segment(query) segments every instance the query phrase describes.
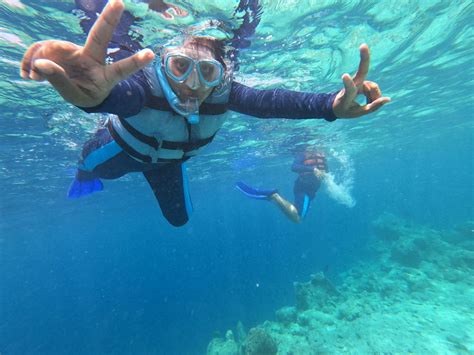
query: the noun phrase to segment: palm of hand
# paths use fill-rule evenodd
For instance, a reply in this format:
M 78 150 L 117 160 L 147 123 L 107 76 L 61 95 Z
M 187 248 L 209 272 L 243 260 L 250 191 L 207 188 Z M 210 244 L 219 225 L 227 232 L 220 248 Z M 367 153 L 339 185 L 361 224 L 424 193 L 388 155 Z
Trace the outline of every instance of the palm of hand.
M 114 85 L 141 69 L 153 60 L 154 54 L 149 50 L 145 50 L 110 65 L 105 65 L 105 59 L 107 51 L 107 46 L 124 9 L 122 1 L 117 0 L 109 2 L 89 33 L 86 43 L 83 47 L 70 42 L 50 40 L 33 44 L 26 52 L 21 63 L 21 76 L 25 79 L 30 79 L 40 81 L 47 79 L 64 99 L 75 105 L 83 107 L 90 107 L 98 105 L 107 97 Z

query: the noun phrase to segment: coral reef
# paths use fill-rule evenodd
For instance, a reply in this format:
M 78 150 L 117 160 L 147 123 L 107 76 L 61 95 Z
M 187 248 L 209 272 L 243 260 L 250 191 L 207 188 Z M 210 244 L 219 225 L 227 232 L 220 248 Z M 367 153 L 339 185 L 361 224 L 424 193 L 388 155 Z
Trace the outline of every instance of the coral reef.
M 238 343 L 237 343 L 231 330 L 228 330 L 226 333 L 225 338 L 215 337 L 209 344 L 207 350 L 207 355 L 240 355 L 240 347 Z
M 267 321 L 255 328 L 243 339 L 230 352 L 221 351 L 207 354 L 296 354 L 344 353 L 353 354 L 374 353 L 447 353 L 470 354 L 474 353 L 474 257 L 474 222 L 468 222 L 449 230 L 443 231 L 409 223 L 391 214 L 384 214 L 372 223 L 373 237 L 368 246 L 375 256 L 372 260 L 361 260 L 359 264 L 340 275 L 342 283 L 336 287 L 321 273 L 312 274 L 308 282 L 294 282 L 296 306 L 287 306 L 275 311 L 276 321 Z M 269 352 L 245 352 L 251 349 L 263 349 L 264 343 Z M 260 345 L 253 347 L 255 339 L 262 339 Z M 219 340 L 225 344 L 230 343 L 227 338 Z
M 271 336 L 264 329 L 260 328 L 252 328 L 246 338 L 243 344 L 241 350 L 243 355 L 273 355 L 277 354 L 277 346 L 275 342 Z
M 339 293 L 329 280 L 328 280 L 321 271 L 320 273 L 314 274 L 310 276 L 310 281 L 305 283 L 294 282 L 294 286 L 296 295 L 296 308 L 303 311 L 312 308 L 321 308 L 332 302 L 336 298 Z
M 240 343 L 237 342 L 231 330 L 227 331 L 225 338 L 216 337 L 208 344 L 207 355 L 276 355 L 278 350 L 276 342 L 266 330 L 262 328 L 257 327 L 250 329 L 248 334 L 240 339 Z M 239 322 L 237 328 L 242 330 L 241 326 L 241 322 Z

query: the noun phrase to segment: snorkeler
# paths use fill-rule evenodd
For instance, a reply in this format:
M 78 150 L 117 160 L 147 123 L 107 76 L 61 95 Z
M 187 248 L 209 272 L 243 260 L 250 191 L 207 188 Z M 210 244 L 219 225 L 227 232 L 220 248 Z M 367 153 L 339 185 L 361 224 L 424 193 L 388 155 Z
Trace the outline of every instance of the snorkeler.
M 121 0 L 111 0 L 94 23 L 83 47 L 67 41 L 49 40 L 33 43 L 26 52 L 21 63 L 21 78 L 39 81 L 47 80 L 65 100 L 87 112 L 114 113 L 84 147 L 75 179 L 69 191 L 69 197 L 78 197 L 103 189 L 101 179 L 115 179 L 131 172 L 142 172 L 154 192 L 165 218 L 174 226 L 182 226 L 188 221 L 192 208 L 185 172 L 184 162 L 198 153 L 200 149 L 209 144 L 223 124 L 228 110 L 262 118 L 323 118 L 329 121 L 344 117 L 358 117 L 375 111 L 391 99 L 382 96 L 377 83 L 365 80 L 369 67 L 369 49 L 365 44 L 360 47 L 361 62 L 355 76 L 343 75 L 344 90 L 330 94 L 303 93 L 286 90 L 257 90 L 232 81 L 232 64 L 226 56 L 223 42 L 211 37 L 188 35 L 170 45 L 164 46 L 157 54 L 148 48 L 106 65 L 109 41 L 120 46 L 114 33 L 125 7 Z M 369 102 L 361 106 L 354 100 L 358 94 L 363 94 Z
M 236 186 L 239 190 L 249 197 L 260 200 L 266 200 L 275 203 L 286 216 L 292 221 L 296 223 L 301 223 L 305 217 L 309 209 L 311 203 L 325 178 L 328 171 L 325 155 L 321 152 L 308 149 L 296 154 L 292 167 L 292 171 L 298 174 L 298 176 L 294 183 L 294 204 L 292 204 L 281 196 L 276 189 L 266 190 L 254 188 L 242 182 L 238 182 Z

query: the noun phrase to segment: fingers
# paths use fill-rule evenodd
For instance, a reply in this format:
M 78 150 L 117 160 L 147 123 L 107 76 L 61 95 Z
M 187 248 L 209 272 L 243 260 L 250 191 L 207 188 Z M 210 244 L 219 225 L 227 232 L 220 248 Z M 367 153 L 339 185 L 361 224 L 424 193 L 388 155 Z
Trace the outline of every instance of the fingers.
M 390 98 L 386 97 L 382 97 L 381 91 L 377 83 L 366 81 L 365 79 L 368 73 L 370 64 L 370 54 L 368 46 L 365 44 L 360 45 L 360 61 L 358 69 L 354 77 L 350 77 L 348 74 L 344 74 L 342 78 L 344 85 L 344 89 L 337 95 L 333 105 L 334 114 L 338 117 L 345 117 L 350 118 L 362 116 L 377 110 L 388 102 L 390 102 Z M 364 94 L 367 100 L 367 105 L 361 106 L 355 100 L 358 94 Z
M 80 103 L 81 97 L 85 96 L 71 81 L 62 67 L 50 60 L 43 59 L 39 59 L 34 61 L 33 65 L 35 72 L 39 73 L 44 79 L 48 80 L 51 84 L 58 92 L 64 99 L 74 104 Z
M 352 113 L 350 117 L 358 117 L 374 112 L 382 107 L 382 106 L 391 101 L 392 100 L 388 97 L 380 97 L 371 103 L 363 106 L 356 104 L 357 105 L 352 111 Z
M 48 40 L 44 41 L 38 42 L 30 46 L 25 53 L 22 59 L 20 67 L 20 75 L 23 79 L 44 80 L 44 77 L 36 70 L 36 66 L 33 64 L 40 59 L 47 59 L 60 65 L 69 62 L 74 55 L 81 47 L 78 46 L 70 42 L 53 40 Z
M 354 83 L 358 86 L 362 84 L 364 81 L 367 75 L 369 70 L 370 60 L 370 54 L 368 46 L 366 44 L 362 44 L 359 49 L 360 49 L 360 60 L 359 67 L 354 77 L 353 78 Z
M 349 106 L 356 97 L 357 95 L 357 88 L 354 82 L 349 74 L 344 74 L 342 77 L 343 82 L 344 86 L 344 93 L 341 100 L 344 107 L 349 107 Z
M 362 110 L 362 114 L 360 115 L 364 115 L 369 113 L 374 112 L 380 108 L 387 103 L 391 101 L 392 100 L 388 97 L 383 97 L 376 99 L 376 100 L 369 104 L 361 107 Z
M 21 78 L 25 79 L 29 79 L 30 77 L 32 58 L 33 58 L 35 53 L 39 50 L 42 45 L 41 41 L 37 43 L 35 43 L 31 46 L 29 48 L 25 53 L 21 62 L 20 69 L 20 74 Z
M 120 81 L 125 79 L 139 70 L 142 69 L 151 62 L 154 58 L 154 53 L 149 49 L 145 49 L 129 57 L 112 64 L 105 67 L 105 76 L 110 85 L 114 85 Z
M 379 87 L 375 82 L 365 81 L 364 80 L 362 87 L 362 92 L 364 96 L 365 96 L 367 100 L 367 104 L 368 104 L 374 101 L 382 96 L 382 95 L 381 91 Z
M 29 79 L 36 81 L 40 81 L 40 82 L 45 80 L 45 77 L 38 71 L 34 67 L 30 70 Z
M 94 24 L 90 31 L 84 47 L 84 53 L 90 56 L 99 63 L 103 63 L 106 55 L 108 43 L 109 43 L 113 35 L 115 28 L 119 22 L 121 16 L 124 9 L 124 6 L 121 0 L 110 0 Z

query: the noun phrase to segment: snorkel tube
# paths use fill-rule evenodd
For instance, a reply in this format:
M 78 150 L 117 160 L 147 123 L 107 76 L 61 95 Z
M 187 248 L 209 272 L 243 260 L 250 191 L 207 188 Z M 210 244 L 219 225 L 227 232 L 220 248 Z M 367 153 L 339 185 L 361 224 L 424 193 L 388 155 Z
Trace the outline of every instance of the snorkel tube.
M 172 108 L 179 114 L 185 117 L 190 124 L 198 124 L 200 120 L 199 113 L 199 103 L 197 98 L 190 98 L 183 103 L 174 92 L 165 76 L 160 62 L 157 62 L 155 65 L 156 74 L 165 97 Z

